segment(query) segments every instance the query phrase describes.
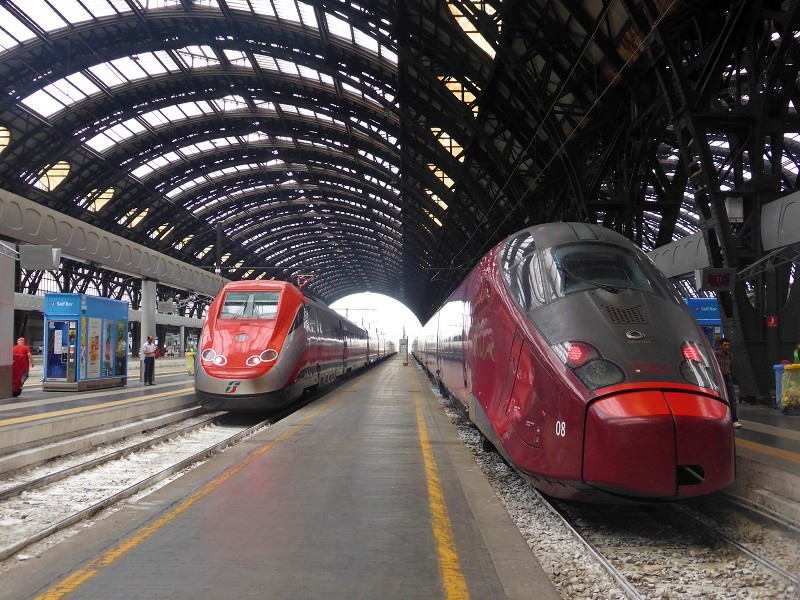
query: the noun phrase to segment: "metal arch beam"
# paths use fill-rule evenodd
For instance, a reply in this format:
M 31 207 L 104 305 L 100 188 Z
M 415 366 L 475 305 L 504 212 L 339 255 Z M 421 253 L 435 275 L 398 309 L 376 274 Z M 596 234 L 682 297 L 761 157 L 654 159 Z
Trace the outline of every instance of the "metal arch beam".
M 357 132 L 353 135 L 348 135 L 345 129 L 309 118 L 300 117 L 292 118 L 278 118 L 274 116 L 260 115 L 258 130 L 254 126 L 251 131 L 265 131 L 269 135 L 290 137 L 302 140 L 306 138 L 301 135 L 310 127 L 333 140 L 340 139 L 352 148 L 362 148 L 390 163 L 400 162 L 394 152 L 390 150 L 386 141 L 364 132 Z M 152 144 L 152 140 L 145 136 L 141 136 L 137 143 L 121 149 L 121 154 L 137 155 L 136 164 L 147 162 L 148 156 L 156 156 L 174 149 L 176 142 L 183 140 L 188 144 L 221 137 L 213 132 L 203 132 L 195 131 L 192 135 L 176 140 L 170 139 L 169 145 L 161 146 Z M 56 158 L 64 156 L 64 150 L 54 143 L 55 149 L 47 151 L 46 156 L 25 155 L 24 159 L 31 165 L 42 165 L 51 164 Z M 359 164 L 356 155 L 341 152 L 341 157 L 350 158 L 353 164 Z M 137 148 L 146 148 L 145 152 L 133 154 Z M 78 185 L 81 179 L 72 180 L 71 185 Z M 171 128 L 164 128 L 164 133 L 168 135 Z M 182 129 L 186 131 L 188 123 L 184 122 Z M 201 120 L 196 126 L 201 127 L 205 120 Z M 332 145 L 331 153 L 337 149 Z M 116 178 L 121 178 L 122 174 L 116 174 Z M 226 125 L 226 120 L 222 120 L 222 125 Z M 126 165 L 126 169 L 136 165 Z M 20 161 L 23 156 L 15 158 Z M 235 123 L 239 119 L 233 119 Z M 105 155 L 102 160 L 106 160 Z
M 353 230 L 347 226 L 359 227 L 367 231 L 372 231 L 381 234 L 373 238 L 376 246 L 387 247 L 398 253 L 402 251 L 402 239 L 398 232 L 387 226 L 377 229 L 370 227 L 369 215 L 356 213 L 316 213 L 310 216 L 308 212 L 300 213 L 285 212 L 281 214 L 279 206 L 252 211 L 248 215 L 248 225 L 241 229 L 233 231 L 231 235 L 232 239 L 245 238 L 252 239 L 257 237 L 257 241 L 251 241 L 249 245 L 256 245 L 263 246 L 269 241 L 283 239 L 287 226 L 289 231 L 314 229 L 319 226 L 324 227 L 326 231 L 340 230 L 346 233 Z M 266 222 L 258 217 L 274 212 L 276 214 Z M 273 231 L 280 227 L 280 232 L 275 232 L 272 236 L 268 232 Z M 258 232 L 266 232 L 258 237 Z
M 270 246 L 271 262 L 277 267 L 287 271 L 315 269 L 317 265 L 324 263 L 327 258 L 338 257 L 334 264 L 341 264 L 342 247 L 354 251 L 353 257 L 347 259 L 355 262 L 365 253 L 371 253 L 374 257 L 389 258 L 396 258 L 392 256 L 385 257 L 380 247 L 352 237 L 345 237 L 331 233 L 322 243 L 317 239 L 302 238 L 298 236 L 293 237 L 289 235 L 294 230 L 288 229 L 281 242 Z M 291 258 L 297 257 L 301 264 L 289 263 L 283 265 L 279 263 L 286 262 L 286 253 L 291 253 Z M 394 266 L 398 271 L 402 270 L 402 264 L 399 260 Z M 383 264 L 377 269 L 382 272 L 386 272 L 387 266 Z M 313 265 L 309 265 L 304 262 L 310 259 L 314 261 Z
M 364 197 L 351 190 L 335 185 L 336 174 L 332 174 L 329 180 L 327 177 L 325 183 L 307 182 L 294 187 L 260 187 L 256 184 L 257 178 L 237 179 L 234 183 L 239 185 L 224 187 L 224 198 L 216 200 L 210 193 L 197 199 L 197 208 L 193 210 L 198 217 L 205 217 L 211 215 L 219 215 L 224 221 L 228 216 L 227 211 L 238 206 L 249 206 L 255 199 L 263 198 L 269 206 L 284 200 L 295 207 L 313 205 L 347 208 L 351 202 L 363 206 L 363 210 L 350 205 L 350 209 L 356 212 L 370 211 L 380 216 L 383 221 L 394 223 L 400 226 L 402 213 L 377 200 L 365 201 Z M 391 204 L 400 204 L 399 199 L 395 199 Z M 334 184 L 328 183 L 334 180 Z
M 296 172 L 296 177 L 307 180 L 304 185 L 323 187 L 314 181 L 322 174 L 339 174 L 330 178 L 348 185 L 356 184 L 370 191 L 376 196 L 390 202 L 394 199 L 392 193 L 375 182 L 359 180 L 358 172 L 391 186 L 392 180 L 381 179 L 383 174 L 378 166 L 364 161 L 356 163 L 344 154 L 331 155 L 311 149 L 302 157 L 289 156 L 285 153 L 275 154 L 273 146 L 251 144 L 244 149 L 237 145 L 224 147 L 217 150 L 194 154 L 173 162 L 142 177 L 142 181 L 152 189 L 158 190 L 162 194 L 198 177 L 219 171 L 225 167 L 239 166 L 255 163 L 266 165 L 258 171 L 275 179 L 284 177 L 287 171 Z M 214 186 L 209 183 L 194 187 L 189 191 L 170 196 L 169 203 L 183 205 L 182 197 L 189 196 L 194 199 L 197 193 Z M 226 181 L 248 180 L 253 169 L 245 172 L 226 174 Z M 266 163 L 277 158 L 288 165 L 272 168 Z M 362 196 L 362 203 L 371 204 L 376 202 Z M 336 167 L 351 169 L 354 173 L 337 171 Z
M 30 244 L 48 244 L 63 248 L 64 253 L 104 266 L 109 269 L 147 279 L 152 279 L 176 288 L 192 290 L 213 297 L 227 280 L 100 229 L 21 197 L 0 189 L 0 235 Z
M 66 75 L 66 61 L 62 63 L 63 58 L 69 56 L 69 70 L 81 69 L 96 61 L 97 56 L 110 59 L 165 48 L 178 48 L 204 41 L 219 46 L 219 39 L 247 37 L 247 47 L 269 49 L 269 54 L 273 56 L 284 48 L 292 48 L 305 53 L 307 63 L 313 61 L 325 71 L 328 66 L 325 60 L 314 61 L 315 52 L 320 50 L 318 31 L 263 15 L 247 15 L 246 19 L 238 18 L 232 23 L 208 11 L 183 12 L 174 10 L 168 14 L 150 10 L 141 18 L 133 13 L 99 18 L 76 26 L 50 32 L 49 37 L 51 43 L 29 43 L 15 51 L 12 56 L 19 61 L 18 79 L 29 80 L 23 64 L 34 64 L 36 59 L 50 65 L 50 76 L 56 79 Z M 357 46 L 349 45 L 336 36 L 329 36 L 325 49 L 329 59 L 333 56 L 358 58 L 358 66 L 376 75 L 376 80 L 382 79 L 394 67 L 385 61 L 372 59 L 372 54 L 360 52 Z M 23 87 L 19 87 L 12 67 L 4 66 L 0 74 L 24 96 L 29 92 Z M 185 22 L 186 26 L 175 26 Z

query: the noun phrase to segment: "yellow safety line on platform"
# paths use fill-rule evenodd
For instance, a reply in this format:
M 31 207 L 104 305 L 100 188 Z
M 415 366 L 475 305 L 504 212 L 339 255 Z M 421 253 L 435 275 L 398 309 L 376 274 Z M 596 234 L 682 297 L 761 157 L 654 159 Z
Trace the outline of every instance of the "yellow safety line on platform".
M 335 396 L 329 403 L 321 407 L 268 444 L 258 449 L 241 462 L 216 478 L 182 502 L 175 508 L 101 556 L 92 560 L 84 567 L 76 571 L 42 594 L 34 600 L 58 600 L 78 589 L 81 585 L 95 576 L 104 568 L 109 566 L 125 554 L 132 550 L 173 520 L 259 458 L 268 451 L 297 432 L 304 426 L 343 397 L 348 392 L 344 391 Z
M 778 437 L 800 441 L 800 431 L 781 427 L 768 425 L 758 422 L 740 419 L 740 421 L 748 431 L 754 431 Z
M 153 394 L 111 402 L 80 407 L 21 417 L 0 420 L 0 427 L 8 426 L 53 418 L 56 417 L 72 415 L 79 413 L 126 405 L 163 397 L 178 395 L 189 392 L 194 392 L 195 388 L 191 387 L 172 391 Z
M 460 562 L 451 524 L 430 442 L 428 436 L 420 398 L 416 384 L 416 378 L 412 372 L 412 389 L 416 407 L 419 435 L 425 466 L 430 508 L 432 519 L 433 532 L 437 542 L 441 572 L 443 581 L 446 600 L 469 599 L 464 576 L 461 570 Z
M 800 464 L 800 455 L 794 452 L 789 451 L 754 442 L 740 438 L 736 438 L 736 446 L 740 448 L 744 448 L 768 455 Z

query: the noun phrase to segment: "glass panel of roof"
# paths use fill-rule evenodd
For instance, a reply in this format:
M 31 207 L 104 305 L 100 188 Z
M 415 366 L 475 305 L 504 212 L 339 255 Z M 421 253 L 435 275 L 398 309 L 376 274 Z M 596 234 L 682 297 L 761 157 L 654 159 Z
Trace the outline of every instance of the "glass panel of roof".
M 179 250 L 181 249 L 189 242 L 193 239 L 194 235 L 189 235 L 185 237 L 181 240 L 182 241 L 177 242 L 174 247 Z
M 89 193 L 81 204 L 85 205 L 88 210 L 92 212 L 98 212 L 111 200 L 115 192 L 115 187 L 111 187 L 102 192 L 96 189 Z
M 296 3 L 292 0 L 277 0 L 274 2 L 276 9 L 278 18 L 291 21 L 297 23 L 301 23 L 300 15 Z
M 241 11 L 256 15 L 277 18 L 277 14 L 274 7 L 274 2 L 271 0 L 224 0 L 230 10 L 235 11 Z
M 237 66 L 241 66 L 250 68 L 251 66 L 250 62 L 247 56 L 244 52 L 238 50 L 224 49 L 223 52 L 226 58 L 232 65 Z
M 212 66 L 216 66 L 220 64 L 212 48 L 208 46 L 189 46 L 177 50 L 176 53 L 183 62 L 187 68 L 192 69 L 202 68 Z
M 395 52 L 385 46 L 379 44 L 374 37 L 352 27 L 350 23 L 336 16 L 327 13 L 325 16 L 327 28 L 331 34 L 371 53 L 379 56 L 387 60 L 393 64 L 397 64 L 397 56 Z
M 96 18 L 114 15 L 131 11 L 130 6 L 123 0 L 68 0 L 69 4 L 76 4 L 80 1 L 92 14 Z M 71 14 L 65 13 L 69 15 L 71 23 L 76 23 L 77 21 L 73 19 Z
M 68 24 L 52 7 L 49 2 L 42 0 L 25 0 L 24 5 L 23 12 L 30 16 L 36 15 L 33 19 L 39 27 L 46 31 L 50 31 L 68 26 Z M 83 14 L 83 20 L 87 19 L 88 15 L 79 6 L 78 8 Z
M 370 51 L 375 54 L 378 54 L 378 44 L 377 40 L 370 36 L 357 29 L 353 28 L 353 32 L 355 44 Z
M 451 13 L 460 27 L 470 39 L 490 57 L 494 59 L 496 52 L 491 45 L 477 29 L 470 19 L 463 13 L 460 7 L 449 1 L 446 3 Z M 479 10 L 483 10 L 490 14 L 494 13 L 492 7 L 488 3 L 481 0 L 471 0 L 472 4 Z
M 3 32 L 0 36 L 0 46 L 7 51 L 24 42 L 36 37 L 33 32 L 19 21 L 5 8 L 0 5 L 0 28 Z
M 33 110 L 46 117 L 87 98 L 92 94 L 101 91 L 98 87 L 82 73 L 74 73 L 47 86 L 25 98 L 21 102 Z
M 61 184 L 68 175 L 70 170 L 70 166 L 68 162 L 64 161 L 60 161 L 44 171 L 42 175 L 33 183 L 33 186 L 44 191 L 51 191 Z
M 6 127 L 0 126 L 0 154 L 9 145 L 11 137 L 10 132 Z
M 138 4 L 141 9 L 145 10 L 149 9 L 152 10 L 169 7 L 173 7 L 180 6 L 181 4 L 180 0 L 135 0 L 136 4 Z
M 102 152 L 120 142 L 142 132 L 148 130 L 141 122 L 136 119 L 130 119 L 126 121 L 110 127 L 103 132 L 86 141 L 86 145 L 98 152 Z
M 312 5 L 302 2 L 298 2 L 297 7 L 301 17 L 301 20 L 304 26 L 318 29 L 319 25 L 314 8 Z
M 22 12 L 31 17 L 42 30 L 48 32 L 100 18 L 132 12 L 131 4 L 126 0 L 15 0 L 8 4 L 13 4 Z M 7 51 L 35 37 L 34 32 L 10 14 L 6 8 L 0 6 L 0 49 Z M 143 11 L 159 10 L 166 8 L 182 8 L 181 0 L 129 0 Z M 194 0 L 195 5 L 219 9 L 219 4 L 216 0 Z M 265 5 L 265 9 L 271 12 L 268 1 L 265 0 L 259 3 Z M 246 1 L 237 3 L 246 5 L 244 10 L 250 11 Z

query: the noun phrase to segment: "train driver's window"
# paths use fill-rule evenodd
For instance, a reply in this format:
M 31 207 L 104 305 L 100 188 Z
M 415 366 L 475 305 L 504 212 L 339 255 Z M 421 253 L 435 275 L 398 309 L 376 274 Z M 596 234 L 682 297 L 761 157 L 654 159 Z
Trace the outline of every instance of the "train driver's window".
M 224 303 L 220 315 L 221 318 L 239 318 L 244 316 L 247 304 L 248 294 L 243 292 L 228 292 L 225 297 Z
M 261 292 L 253 294 L 252 317 L 263 319 L 274 318 L 277 314 L 279 295 L 277 292 Z
M 280 297 L 280 292 L 230 292 L 226 294 L 220 317 L 226 319 L 246 318 L 263 319 L 274 318 L 277 313 L 278 302 Z

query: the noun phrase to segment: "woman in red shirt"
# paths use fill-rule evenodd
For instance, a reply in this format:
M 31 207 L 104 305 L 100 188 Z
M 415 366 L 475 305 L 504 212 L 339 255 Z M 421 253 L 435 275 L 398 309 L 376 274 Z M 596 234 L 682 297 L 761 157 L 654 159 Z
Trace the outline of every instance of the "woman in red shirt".
M 25 338 L 19 337 L 12 351 L 13 356 L 12 373 L 12 396 L 19 396 L 25 382 L 28 378 L 30 369 L 33 367 L 33 359 L 30 349 L 26 344 Z

